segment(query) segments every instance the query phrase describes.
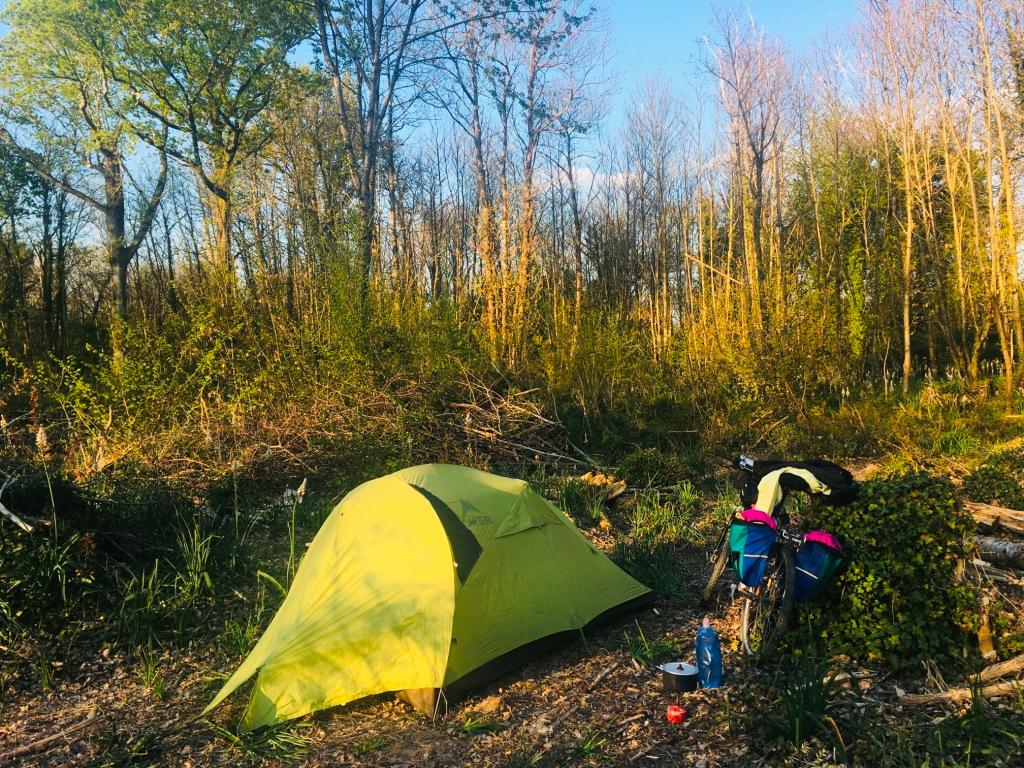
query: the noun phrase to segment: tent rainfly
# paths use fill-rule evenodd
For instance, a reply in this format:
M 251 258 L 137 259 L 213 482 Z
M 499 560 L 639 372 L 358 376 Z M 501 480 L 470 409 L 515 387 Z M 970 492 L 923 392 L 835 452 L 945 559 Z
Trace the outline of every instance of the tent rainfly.
M 413 467 L 365 483 L 348 494 L 329 516 L 308 549 L 285 600 L 259 642 L 206 709 L 206 713 L 258 672 L 242 725 L 245 730 L 272 724 L 390 690 L 422 711 L 433 712 L 440 692 L 453 699 L 536 656 L 585 627 L 648 601 L 651 591 L 619 569 L 584 538 L 568 517 L 521 481 L 458 466 L 434 464 Z

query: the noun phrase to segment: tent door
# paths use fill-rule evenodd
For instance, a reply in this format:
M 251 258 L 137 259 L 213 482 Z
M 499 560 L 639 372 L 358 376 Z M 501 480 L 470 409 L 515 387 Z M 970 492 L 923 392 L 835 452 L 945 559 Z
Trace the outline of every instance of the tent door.
M 421 713 L 428 716 L 433 716 L 435 710 L 437 698 L 437 688 L 418 688 L 416 689 L 407 689 L 397 692 L 396 696 L 400 700 L 408 704 Z

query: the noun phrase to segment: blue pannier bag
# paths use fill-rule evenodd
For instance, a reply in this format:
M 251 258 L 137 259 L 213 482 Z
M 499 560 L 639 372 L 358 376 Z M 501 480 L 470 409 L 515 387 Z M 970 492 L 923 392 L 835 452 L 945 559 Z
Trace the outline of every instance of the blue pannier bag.
M 746 510 L 741 517 L 735 517 L 730 526 L 729 535 L 730 564 L 740 582 L 751 589 L 758 587 L 764 577 L 769 555 L 776 540 L 775 523 L 768 515 L 757 510 Z
M 846 562 L 846 558 L 840 540 L 832 534 L 822 531 L 809 531 L 795 554 L 795 580 L 794 597 L 797 603 L 805 603 L 817 597 L 828 585 L 832 583 Z

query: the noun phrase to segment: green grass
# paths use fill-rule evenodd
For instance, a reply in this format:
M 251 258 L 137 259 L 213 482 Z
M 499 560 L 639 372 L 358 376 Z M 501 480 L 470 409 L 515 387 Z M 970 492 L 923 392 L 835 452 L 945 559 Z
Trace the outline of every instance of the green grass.
M 970 768 L 985 766 L 992 768 L 1017 768 L 1024 757 L 1021 736 L 1024 731 L 1024 693 L 1008 706 L 997 706 L 984 700 L 976 690 L 966 711 L 937 720 L 926 713 L 914 713 L 894 721 L 880 718 L 877 712 L 865 709 L 846 718 L 850 732 L 848 763 L 856 768 Z
M 381 736 L 377 735 L 369 738 L 355 746 L 352 750 L 353 754 L 357 756 L 364 756 L 380 750 L 387 745 L 387 740 Z
M 161 758 L 162 746 L 167 734 L 161 730 L 147 730 L 132 734 L 114 731 L 105 734 L 101 739 L 101 753 L 94 764 L 98 768 L 157 768 L 165 764 Z
M 249 653 L 258 641 L 263 631 L 262 614 L 248 614 L 243 622 L 230 619 L 225 621 L 224 630 L 221 635 L 223 646 L 230 654 L 240 657 L 245 656 Z
M 834 721 L 830 712 L 834 695 L 833 685 L 834 673 L 830 676 L 827 660 L 805 657 L 792 664 L 786 664 L 775 680 L 774 688 L 778 694 L 766 718 L 780 740 L 792 746 L 797 746 L 813 736 L 831 736 Z M 833 746 L 842 747 L 841 741 Z
M 517 749 L 507 756 L 505 760 L 501 765 L 505 768 L 533 768 L 545 764 L 545 754 L 540 751 L 535 751 L 527 749 Z
M 587 730 L 572 747 L 570 751 L 571 759 L 576 760 L 582 760 L 593 759 L 602 757 L 609 741 L 596 730 Z
M 610 559 L 634 578 L 650 588 L 662 594 L 679 596 L 687 594 L 687 590 L 682 587 L 680 583 L 678 566 L 672 561 L 672 548 L 665 544 L 646 541 L 621 541 L 616 543 L 609 553 Z
M 981 446 L 981 440 L 962 424 L 956 424 L 951 428 L 939 434 L 935 441 L 935 450 L 944 456 L 961 457 L 977 451 Z
M 121 583 L 119 604 L 116 614 L 120 634 L 132 644 L 137 645 L 153 642 L 157 637 L 158 629 L 166 614 L 168 602 L 167 591 L 167 581 L 160 576 L 159 561 L 154 561 L 152 568 L 131 574 L 127 580 Z
M 591 485 L 576 477 L 570 476 L 564 476 L 552 479 L 551 484 L 555 497 L 556 505 L 575 519 L 587 525 L 596 525 L 605 515 L 606 491 L 602 488 Z
M 212 725 L 213 730 L 232 751 L 242 756 L 261 760 L 294 761 L 300 759 L 308 752 L 310 743 L 308 738 L 298 731 L 310 727 L 308 723 L 290 721 L 245 732 L 236 732 L 220 726 Z
M 38 654 L 36 660 L 36 669 L 38 682 L 41 690 L 45 692 L 52 689 L 54 678 L 51 662 L 45 650 L 41 649 Z
M 204 536 L 198 524 L 189 526 L 183 525 L 179 527 L 177 538 L 178 549 L 182 564 L 177 570 L 175 578 L 175 586 L 179 601 L 183 603 L 191 603 L 208 591 L 212 591 L 213 585 L 208 567 L 213 537 L 209 535 Z
M 137 671 L 137 675 L 143 684 L 154 696 L 158 700 L 163 700 L 165 691 L 165 680 L 160 674 L 157 666 L 156 659 L 151 650 L 147 648 L 142 651 L 140 655 L 140 665 Z
M 636 622 L 636 635 L 626 630 L 623 634 L 623 646 L 633 659 L 642 665 L 650 667 L 672 658 L 677 658 L 684 650 L 684 644 L 676 638 L 665 636 L 657 637 L 652 640 L 648 639 L 639 624 Z
M 461 722 L 454 725 L 451 729 L 455 734 L 468 737 L 473 737 L 499 731 L 506 729 L 509 725 L 505 721 L 478 717 L 474 717 L 470 714 Z
M 655 491 L 637 494 L 631 514 L 631 534 L 634 539 L 650 541 L 672 541 L 679 538 L 685 526 L 677 508 L 671 505 L 662 505 L 658 495 Z

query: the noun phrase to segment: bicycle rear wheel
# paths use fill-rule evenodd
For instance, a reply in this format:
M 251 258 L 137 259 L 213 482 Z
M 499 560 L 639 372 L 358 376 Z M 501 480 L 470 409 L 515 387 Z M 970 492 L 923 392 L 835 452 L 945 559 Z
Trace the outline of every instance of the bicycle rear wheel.
M 762 583 L 753 597 L 745 597 L 741 618 L 741 640 L 746 653 L 750 655 L 766 655 L 774 650 L 781 636 L 787 628 L 793 608 L 794 570 L 794 555 L 791 547 L 779 547 L 771 554 Z

